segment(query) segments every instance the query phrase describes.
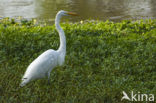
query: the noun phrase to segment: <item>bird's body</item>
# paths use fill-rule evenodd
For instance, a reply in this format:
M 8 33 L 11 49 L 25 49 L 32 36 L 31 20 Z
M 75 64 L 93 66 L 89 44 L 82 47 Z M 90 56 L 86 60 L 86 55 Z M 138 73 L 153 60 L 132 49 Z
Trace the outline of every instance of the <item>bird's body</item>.
M 49 75 L 48 73 L 50 73 L 53 67 L 54 68 L 56 65 L 57 67 L 58 61 L 56 61 L 57 59 L 58 52 L 53 50 L 47 50 L 34 60 L 28 67 L 23 77 L 24 80 L 23 81 L 21 85 L 21 87 L 23 83 L 23 86 L 29 82 L 36 79 L 42 78 Z
M 58 12 L 56 16 L 55 23 L 56 28 L 59 33 L 60 39 L 60 46 L 58 50 L 56 50 L 50 49 L 46 51 L 43 53 L 32 62 L 28 67 L 22 79 L 22 84 L 21 82 L 20 86 L 24 86 L 31 81 L 36 79 L 43 78 L 47 76 L 49 81 L 50 75 L 50 73 L 54 67 L 59 66 L 57 65 L 62 65 L 64 62 L 65 57 L 66 53 L 66 39 L 64 33 L 64 32 L 61 28 L 59 24 L 61 17 L 68 14 L 69 15 L 76 15 L 62 10 Z

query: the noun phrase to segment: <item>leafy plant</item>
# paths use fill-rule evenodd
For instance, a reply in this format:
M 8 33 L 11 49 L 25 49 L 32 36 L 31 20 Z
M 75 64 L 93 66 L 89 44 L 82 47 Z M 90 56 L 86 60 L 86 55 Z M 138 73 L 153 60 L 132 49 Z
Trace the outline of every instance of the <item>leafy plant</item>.
M 91 21 L 80 23 L 61 23 L 62 26 L 65 31 L 67 42 L 67 51 L 66 60 L 64 66 L 58 67 L 53 70 L 51 74 L 51 85 L 47 85 L 46 78 L 32 82 L 22 88 L 18 88 L 22 77 L 28 65 L 37 57 L 47 49 L 57 49 L 59 46 L 59 37 L 54 25 L 50 26 L 44 26 L 36 25 L 31 21 L 25 21 L 17 22 L 12 19 L 7 18 L 0 21 L 0 91 L 0 99 L 1 103 L 62 103 L 117 103 L 121 103 L 122 91 L 124 90 L 128 92 L 134 90 L 143 93 L 151 93 L 156 94 L 156 24 L 156 20 L 148 20 L 130 21 L 125 20 L 118 23 L 114 23 L 110 21 L 103 22 L 99 21 Z

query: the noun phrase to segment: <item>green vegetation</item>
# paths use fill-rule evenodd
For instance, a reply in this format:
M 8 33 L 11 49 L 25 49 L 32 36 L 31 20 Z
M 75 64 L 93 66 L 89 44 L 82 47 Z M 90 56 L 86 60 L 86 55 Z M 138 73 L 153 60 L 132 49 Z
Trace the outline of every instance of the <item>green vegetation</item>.
M 59 37 L 54 25 L 52 26 L 44 26 L 34 25 L 32 21 L 22 21 L 21 23 L 17 23 L 13 20 L 4 19 L 0 21 L 0 102 L 3 103 L 121 103 L 122 93 L 123 89 L 129 95 L 132 90 L 136 93 L 149 94 L 156 94 L 156 20 L 141 20 L 133 22 L 131 21 L 122 21 L 118 23 L 114 23 L 109 21 L 104 22 L 96 21 L 92 22 L 90 20 L 83 23 L 65 23 L 61 24 L 66 34 L 67 44 L 67 52 L 65 64 L 63 66 L 55 68 L 51 73 L 51 84 L 47 85 L 47 78 L 34 81 L 22 88 L 18 88 L 22 77 L 27 67 L 35 58 L 48 49 L 57 49 L 59 46 Z M 124 103 L 129 102 L 124 99 Z

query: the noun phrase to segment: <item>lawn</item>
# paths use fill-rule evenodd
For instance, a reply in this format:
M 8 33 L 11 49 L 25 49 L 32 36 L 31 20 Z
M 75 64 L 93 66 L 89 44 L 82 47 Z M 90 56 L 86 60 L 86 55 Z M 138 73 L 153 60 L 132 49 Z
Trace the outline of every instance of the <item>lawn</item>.
M 28 21 L 15 22 L 13 19 L 9 21 L 8 18 L 0 20 L 0 102 L 3 103 L 129 103 L 128 99 L 121 101 L 122 95 L 123 97 L 122 91 L 124 91 L 130 95 L 131 91 L 142 94 L 154 94 L 156 97 L 156 20 L 142 20 L 134 21 L 126 20 L 114 23 L 110 21 L 87 21 L 79 23 L 70 23 L 68 22 L 60 24 L 65 31 L 67 43 L 67 52 L 64 65 L 53 69 L 51 73 L 50 85 L 48 85 L 47 78 L 42 79 L 31 82 L 22 88 L 19 88 L 19 84 L 21 83 L 21 79 L 28 65 L 43 52 L 49 49 L 57 49 L 59 46 L 59 36 L 54 25 L 43 25 L 35 24 L 34 20 Z

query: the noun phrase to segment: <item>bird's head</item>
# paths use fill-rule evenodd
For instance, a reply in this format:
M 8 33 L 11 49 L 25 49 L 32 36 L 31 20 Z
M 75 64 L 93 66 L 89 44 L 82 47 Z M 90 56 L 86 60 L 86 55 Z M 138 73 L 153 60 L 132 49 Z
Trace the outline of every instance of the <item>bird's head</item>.
M 57 13 L 62 16 L 67 16 L 71 15 L 74 16 L 79 16 L 75 13 L 62 10 L 61 10 Z

